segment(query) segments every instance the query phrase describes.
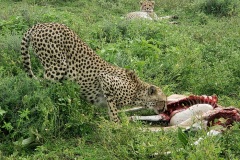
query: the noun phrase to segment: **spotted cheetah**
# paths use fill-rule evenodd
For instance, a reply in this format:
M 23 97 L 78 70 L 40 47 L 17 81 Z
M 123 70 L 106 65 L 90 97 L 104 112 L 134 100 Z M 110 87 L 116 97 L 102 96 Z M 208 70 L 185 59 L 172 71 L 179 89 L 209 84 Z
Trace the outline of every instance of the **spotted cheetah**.
M 152 20 L 157 19 L 157 15 L 154 13 L 153 8 L 154 10 L 155 1 L 151 1 L 145 0 L 146 1 L 141 1 L 140 4 L 140 11 L 135 12 L 131 12 L 126 15 L 126 19 L 130 20 L 133 19 L 145 19 Z
M 141 19 L 154 20 L 159 21 L 157 20 L 170 19 L 176 19 L 179 17 L 175 16 L 170 16 L 158 17 L 156 13 L 155 14 L 154 9 L 155 1 L 144 0 L 146 1 L 141 1 L 140 4 L 140 11 L 132 12 L 131 12 L 126 15 L 126 19 L 128 20 L 137 19 Z
M 133 71 L 121 68 L 110 64 L 102 59 L 76 35 L 73 31 L 63 24 L 53 23 L 45 23 L 41 24 L 36 24 L 25 33 L 21 43 L 21 53 L 25 70 L 30 77 L 36 78 L 32 71 L 31 66 L 30 56 L 28 49 L 31 43 L 33 49 L 44 68 L 44 78 L 50 80 L 59 81 L 63 79 L 74 81 L 79 84 L 81 89 L 80 96 L 93 104 L 103 106 L 107 106 L 108 108 L 110 119 L 115 122 L 119 122 L 118 113 L 118 108 L 128 105 L 131 106 L 142 106 L 148 108 L 153 108 L 158 114 L 166 109 L 166 97 L 160 88 L 142 81 L 139 79 Z

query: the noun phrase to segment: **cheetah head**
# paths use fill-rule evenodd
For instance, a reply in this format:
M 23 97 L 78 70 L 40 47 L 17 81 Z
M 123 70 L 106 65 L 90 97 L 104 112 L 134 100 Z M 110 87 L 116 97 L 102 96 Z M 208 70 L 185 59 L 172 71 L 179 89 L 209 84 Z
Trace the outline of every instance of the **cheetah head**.
M 146 1 L 142 1 L 140 2 L 141 8 L 140 6 L 140 11 L 147 12 L 153 12 L 155 1 L 154 1 L 144 0 Z
M 147 108 L 154 109 L 154 111 L 158 114 L 166 110 L 167 98 L 166 96 L 159 87 L 152 85 L 147 85 L 141 89 L 137 91 L 136 98 L 137 96 L 135 103 L 137 104 L 135 105 L 141 106 Z

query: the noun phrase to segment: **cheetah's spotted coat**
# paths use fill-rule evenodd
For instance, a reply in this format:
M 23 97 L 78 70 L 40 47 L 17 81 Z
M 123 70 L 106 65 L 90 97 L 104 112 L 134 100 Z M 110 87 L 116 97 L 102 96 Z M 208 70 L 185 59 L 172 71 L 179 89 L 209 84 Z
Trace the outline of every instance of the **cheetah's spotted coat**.
M 29 29 L 25 34 L 22 40 L 21 47 L 21 51 L 24 67 L 29 76 L 35 78 L 31 68 L 30 56 L 28 50 L 31 41 L 32 47 L 44 68 L 44 78 L 51 80 L 57 80 L 68 79 L 77 82 L 81 88 L 81 96 L 93 104 L 108 106 L 110 118 L 115 122 L 119 121 L 116 108 L 128 105 L 135 106 L 143 106 L 147 108 L 153 108 L 159 112 L 164 110 L 166 105 L 166 97 L 160 88 L 142 81 L 131 71 L 111 65 L 102 59 L 89 47 L 71 30 L 66 26 L 62 24 L 52 23 L 46 23 L 42 24 L 38 24 Z

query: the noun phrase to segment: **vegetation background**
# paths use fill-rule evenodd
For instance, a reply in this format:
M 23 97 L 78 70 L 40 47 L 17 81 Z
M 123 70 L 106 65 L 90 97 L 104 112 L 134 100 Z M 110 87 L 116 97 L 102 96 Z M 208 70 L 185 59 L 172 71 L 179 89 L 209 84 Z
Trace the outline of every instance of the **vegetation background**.
M 196 146 L 190 145 L 197 139 L 206 135 L 206 131 L 200 131 L 186 134 L 181 131 L 158 132 L 154 133 L 140 131 L 146 125 L 139 122 L 129 124 L 126 113 L 121 114 L 122 125 L 117 125 L 109 121 L 106 109 L 97 108 L 86 103 L 79 98 L 79 86 L 70 82 L 59 83 L 41 82 L 28 78 L 23 70 L 20 54 L 20 44 L 23 33 L 34 24 L 44 22 L 56 22 L 66 24 L 73 30 L 92 48 L 105 60 L 118 66 L 135 70 L 141 79 L 162 87 L 167 96 L 174 93 L 183 94 L 209 95 L 216 94 L 219 98 L 219 104 L 226 106 L 233 106 L 240 107 L 240 21 L 239 17 L 240 9 L 240 0 L 156 0 L 155 12 L 158 16 L 171 15 L 179 16 L 177 25 L 170 24 L 166 21 L 127 21 L 123 18 L 126 13 L 139 10 L 139 0 L 133 0 L 0 0 L 0 134 L 0 159 L 113 159 L 223 159 L 238 159 L 240 155 L 240 140 L 239 123 L 235 125 L 221 136 L 217 137 L 208 137 Z M 34 72 L 38 77 L 42 77 L 42 69 L 38 61 L 32 56 Z M 135 114 L 153 114 L 150 110 Z M 180 152 L 177 148 L 183 148 Z M 165 154 L 169 150 L 171 154 Z

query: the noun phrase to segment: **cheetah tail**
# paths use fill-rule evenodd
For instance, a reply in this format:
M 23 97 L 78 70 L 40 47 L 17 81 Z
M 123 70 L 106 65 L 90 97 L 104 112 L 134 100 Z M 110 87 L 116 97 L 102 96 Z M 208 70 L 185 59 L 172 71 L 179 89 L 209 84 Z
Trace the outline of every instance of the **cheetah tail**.
M 34 78 L 35 78 L 34 74 L 33 74 L 32 70 L 29 51 L 28 51 L 30 43 L 30 37 L 32 30 L 33 29 L 29 29 L 24 35 L 23 39 L 22 37 L 21 48 L 21 52 L 23 63 L 24 68 L 27 73 L 29 77 Z

